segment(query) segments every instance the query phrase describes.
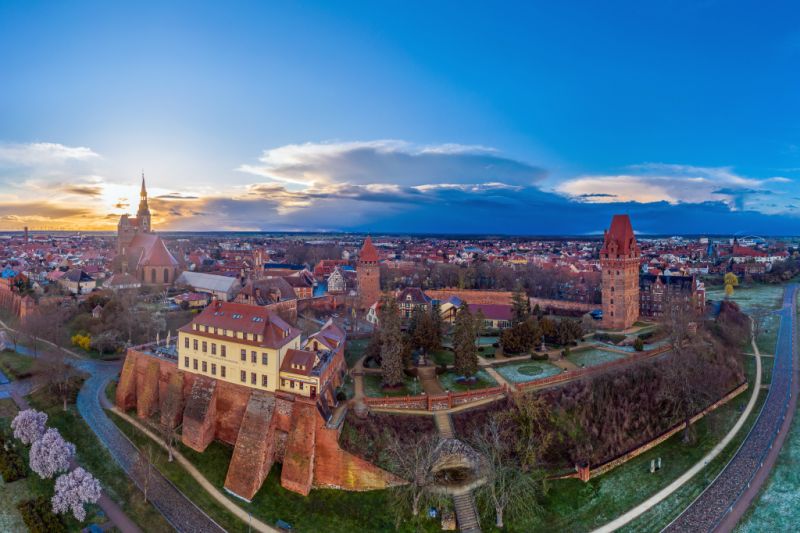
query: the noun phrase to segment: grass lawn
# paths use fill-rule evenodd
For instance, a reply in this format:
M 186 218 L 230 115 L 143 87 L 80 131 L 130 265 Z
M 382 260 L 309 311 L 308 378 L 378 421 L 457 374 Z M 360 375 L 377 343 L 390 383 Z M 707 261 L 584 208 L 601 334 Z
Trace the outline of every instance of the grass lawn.
M 280 465 L 276 463 L 251 504 L 230 496 L 231 501 L 267 524 L 273 524 L 279 519 L 286 521 L 299 531 L 351 532 L 356 531 L 394 531 L 394 516 L 390 513 L 390 493 L 386 491 L 352 492 L 329 489 L 315 489 L 306 497 L 288 491 L 280 486 Z M 233 452 L 231 447 L 215 441 L 202 454 L 180 445 L 180 450 L 216 488 L 222 490 L 229 463 Z M 202 508 L 208 512 L 205 492 L 198 488 L 194 492 L 182 487 L 188 480 L 194 481 L 177 463 L 167 464 L 163 453 L 158 467 L 167 477 L 188 494 L 192 494 L 192 499 Z M 115 421 L 137 445 L 143 445 L 149 439 L 114 414 Z M 434 521 L 424 520 L 419 528 L 403 520 L 399 531 L 439 531 L 438 524 Z M 219 522 L 230 531 L 246 531 L 247 525 L 237 521 L 236 525 Z
M 395 396 L 401 396 L 414 395 L 414 379 L 407 376 L 405 378 L 403 386 L 392 389 L 385 389 L 381 386 L 382 378 L 379 374 L 364 374 L 363 379 L 365 395 L 372 397 Z M 417 382 L 417 394 L 421 393 L 422 389 L 421 385 Z
M 345 347 L 345 358 L 348 368 L 353 368 L 358 360 L 362 357 L 366 348 L 369 343 L 369 339 L 357 339 L 351 340 L 347 339 Z
M 103 491 L 118 503 L 122 508 L 144 531 L 163 532 L 173 531 L 157 510 L 143 500 L 143 496 L 111 456 L 77 412 L 74 404 L 70 404 L 67 411 L 63 411 L 58 400 L 51 397 L 46 392 L 38 391 L 28 399 L 33 407 L 45 411 L 48 415 L 48 426 L 57 428 L 65 439 L 75 444 L 77 449 L 77 462 L 101 481 Z M 95 512 L 100 508 L 93 506 Z M 34 475 L 30 478 L 39 478 Z M 91 511 L 88 516 L 93 516 Z
M 740 409 L 747 401 L 750 395 L 747 391 L 696 424 L 696 443 L 684 445 L 681 432 L 653 449 L 604 475 L 584 483 L 576 479 L 552 481 L 544 503 L 545 512 L 537 521 L 527 524 L 509 523 L 509 531 L 562 531 L 579 532 L 592 530 L 608 522 L 636 505 L 668 484 L 686 470 L 713 447 L 735 422 L 740 413 Z M 682 509 L 705 485 L 706 481 L 697 483 L 697 487 L 675 495 L 655 508 L 635 522 L 632 531 L 658 531 L 672 519 L 674 511 Z M 649 474 L 650 461 L 662 457 L 662 468 L 657 474 Z M 716 472 L 712 473 L 714 463 L 695 479 L 705 478 L 712 479 Z M 730 444 L 726 451 L 732 456 L 739 442 Z M 738 434 L 743 438 L 747 431 L 746 427 Z M 724 465 L 727 459 L 722 459 L 717 470 Z
M 457 375 L 451 371 L 446 372 L 438 376 L 438 378 L 443 388 L 450 391 L 457 392 L 487 388 L 496 386 L 497 384 L 495 380 L 487 373 L 481 369 L 476 374 L 477 381 L 473 384 L 469 384 L 456 381 Z
M 35 360 L 30 357 L 24 356 L 12 351 L 2 351 L 0 354 L 0 368 L 6 375 L 10 379 L 21 379 L 30 375 Z
M 16 405 L 12 399 L 8 398 L 0 399 L 0 418 L 7 418 L 9 419 L 14 417 L 18 411 Z
M 440 349 L 429 354 L 429 358 L 437 365 L 452 365 L 454 362 L 454 354 L 452 350 Z

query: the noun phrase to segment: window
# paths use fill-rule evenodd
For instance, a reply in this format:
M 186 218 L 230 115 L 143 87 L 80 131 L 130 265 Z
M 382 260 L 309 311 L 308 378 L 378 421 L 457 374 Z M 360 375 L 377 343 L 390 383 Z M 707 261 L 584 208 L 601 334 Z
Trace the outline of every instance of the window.
M 217 346 L 216 343 L 211 343 L 211 353 L 212 355 L 216 355 L 216 350 Z
M 266 353 L 262 353 L 262 364 L 264 365 L 268 365 L 268 354 Z
M 207 372 L 207 363 L 206 361 L 202 361 L 202 372 Z
M 246 361 L 247 358 L 246 349 L 241 349 L 241 361 Z
M 263 387 L 267 387 L 268 385 L 268 376 L 266 375 L 262 375 L 262 385 Z
M 286 381 L 287 380 L 283 379 L 281 381 L 281 386 L 284 387 L 286 386 Z
M 198 341 L 199 340 L 195 339 L 193 341 L 193 348 L 195 351 L 198 350 Z
M 243 369 L 241 372 L 240 370 L 240 376 L 241 382 L 246 382 L 246 373 Z
M 164 283 L 168 283 L 169 281 L 169 269 L 165 268 L 163 272 L 163 277 Z
M 251 363 L 255 364 L 256 362 L 257 364 L 257 355 L 256 351 L 251 351 Z
M 155 284 L 156 282 L 156 272 L 154 268 L 152 271 L 151 269 L 151 283 Z
M 208 346 L 206 345 L 209 344 L 205 341 L 202 341 L 202 352 L 206 353 L 207 351 Z
M 185 342 L 184 341 L 185 348 L 187 348 L 188 349 L 190 345 L 190 342 L 188 337 L 186 337 L 184 338 Z
M 222 357 L 226 357 L 226 345 L 222 344 L 224 345 L 221 345 L 221 355 Z
M 292 380 L 290 380 L 290 388 L 294 389 L 295 387 L 295 382 Z
M 304 386 L 304 384 L 305 383 L 301 382 L 299 384 L 299 389 L 302 390 L 303 390 Z
M 225 378 L 226 376 L 226 368 L 223 364 L 223 366 L 221 366 L 221 377 Z
M 256 373 L 251 373 L 251 383 L 252 385 L 256 385 L 257 383 L 257 377 Z
M 189 368 L 190 364 L 189 361 L 189 357 L 185 357 L 185 365 L 183 365 L 187 368 Z
M 213 363 L 211 365 L 211 373 L 212 375 L 216 375 L 216 371 L 217 365 Z

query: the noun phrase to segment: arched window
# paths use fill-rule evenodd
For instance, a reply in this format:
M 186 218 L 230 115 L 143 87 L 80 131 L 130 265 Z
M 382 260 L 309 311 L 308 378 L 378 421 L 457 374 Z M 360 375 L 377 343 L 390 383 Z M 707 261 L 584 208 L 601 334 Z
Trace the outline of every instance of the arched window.
M 151 269 L 151 281 L 152 283 L 156 283 L 156 273 L 155 269 Z
M 169 281 L 169 269 L 165 268 L 163 272 L 163 279 L 164 283 L 168 283 Z

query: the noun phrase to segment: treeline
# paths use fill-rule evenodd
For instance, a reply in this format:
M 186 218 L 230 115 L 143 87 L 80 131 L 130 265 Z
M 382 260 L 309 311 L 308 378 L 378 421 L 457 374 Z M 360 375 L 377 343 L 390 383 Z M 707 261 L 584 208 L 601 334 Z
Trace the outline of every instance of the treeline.
M 575 274 L 565 269 L 541 268 L 534 265 L 517 265 L 511 266 L 482 261 L 469 265 L 441 264 L 428 265 L 424 264 L 415 265 L 412 269 L 392 269 L 385 265 L 381 266 L 381 282 L 383 290 L 391 290 L 408 286 L 418 286 L 424 289 L 457 288 L 462 289 L 513 291 L 520 285 L 529 296 L 544 298 L 576 301 L 597 304 L 601 302 L 600 279 L 599 271 Z
M 452 415 L 458 436 L 468 437 L 491 423 L 502 422 L 507 433 L 516 437 L 519 454 L 534 446 L 543 465 L 550 469 L 570 468 L 576 464 L 587 462 L 591 465 L 602 464 L 654 438 L 689 418 L 726 394 L 745 380 L 739 349 L 748 337 L 747 318 L 734 302 L 726 302 L 717 319 L 678 347 L 667 357 L 612 371 L 539 393 L 529 393 L 486 408 Z M 683 434 L 686 440 L 694 439 L 692 426 Z

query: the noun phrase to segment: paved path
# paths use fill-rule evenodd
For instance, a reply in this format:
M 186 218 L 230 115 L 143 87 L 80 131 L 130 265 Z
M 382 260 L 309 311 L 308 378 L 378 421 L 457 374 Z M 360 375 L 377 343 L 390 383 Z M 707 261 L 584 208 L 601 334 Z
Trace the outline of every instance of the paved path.
M 422 387 L 425 393 L 429 395 L 441 394 L 445 392 L 437 377 L 436 371 L 436 367 L 432 366 L 427 366 L 423 367 L 418 367 L 418 376 Z
M 108 362 L 82 358 L 70 350 L 63 350 L 72 356 L 67 360 L 76 368 L 90 375 L 79 392 L 77 400 L 78 411 L 103 445 L 136 485 L 141 489 L 145 478 L 139 451 L 108 417 L 101 405 L 101 398 L 105 396 L 105 390 L 109 382 L 118 374 L 121 367 L 121 362 Z M 148 500 L 165 518 L 173 528 L 182 533 L 224 532 L 224 529 L 215 522 L 156 469 L 151 468 L 148 490 Z M 8 329 L 7 325 L 0 321 L 0 326 Z M 61 349 L 50 343 L 51 349 Z
M 456 518 L 459 529 L 462 533 L 480 533 L 480 529 L 479 516 L 475 504 L 474 497 L 471 491 L 466 491 L 453 496 Z M 446 439 L 451 439 L 455 438 L 455 434 L 451 419 L 449 414 L 445 412 L 436 412 L 434 418 L 437 429 L 441 438 Z
M 743 412 L 735 424 L 731 429 L 715 447 L 683 474 L 661 490 L 643 502 L 614 520 L 597 529 L 593 533 L 605 533 L 613 531 L 627 524 L 667 498 L 689 481 L 723 451 L 740 430 L 753 410 L 758 399 L 761 387 L 753 385 L 751 396 Z M 751 340 L 756 360 L 756 374 L 754 385 L 760 384 L 762 377 L 762 366 L 759 351 L 755 341 Z
M 767 478 L 790 426 L 797 395 L 795 336 L 796 295 L 798 286 L 793 284 L 785 289 L 772 379 L 766 401 L 753 427 L 736 454 L 712 483 L 682 514 L 664 530 L 670 532 L 689 532 L 728 531 L 732 529 Z
M 229 511 L 257 531 L 265 532 L 269 533 L 278 531 L 254 517 L 253 517 L 229 499 L 218 490 L 198 471 L 194 465 L 179 452 L 173 448 L 172 454 L 175 460 L 186 469 L 189 474 L 200 484 L 202 488 Z M 104 403 L 106 408 L 113 409 L 115 413 L 137 428 L 153 441 L 166 450 L 167 446 L 160 437 L 154 434 L 146 427 L 137 420 L 122 412 L 115 407 L 111 406 L 106 400 Z

